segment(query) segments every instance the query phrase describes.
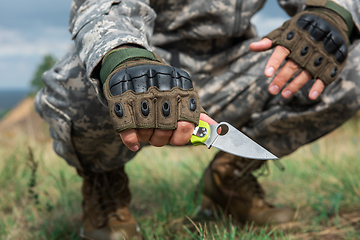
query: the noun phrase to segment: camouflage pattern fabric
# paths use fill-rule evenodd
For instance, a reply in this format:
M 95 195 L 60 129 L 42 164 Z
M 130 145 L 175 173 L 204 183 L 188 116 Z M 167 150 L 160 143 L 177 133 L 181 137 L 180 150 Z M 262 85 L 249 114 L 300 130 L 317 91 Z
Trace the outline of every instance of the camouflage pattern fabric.
M 43 76 L 46 87 L 39 91 L 35 99 L 35 106 L 37 111 L 40 115 L 50 126 L 50 134 L 54 141 L 53 146 L 56 153 L 63 158 L 71 165 L 79 169 L 86 168 L 91 168 L 96 171 L 108 171 L 118 166 L 121 160 L 122 165 L 126 160 L 130 160 L 135 154 L 129 150 L 123 145 L 119 136 L 115 131 L 112 124 L 107 107 L 104 107 L 97 98 L 93 87 L 86 77 L 85 70 L 81 64 L 75 51 L 71 51 L 58 61 L 51 70 L 47 71 Z
M 229 122 L 247 134 L 279 157 L 287 155 L 301 146 L 317 139 L 339 126 L 356 113 L 360 105 L 360 44 L 356 40 L 352 45 L 347 65 L 337 80 L 328 86 L 316 101 L 312 101 L 307 97 L 311 84 L 306 85 L 290 99 L 283 99 L 281 95 L 273 96 L 266 90 L 272 79 L 264 76 L 263 71 L 272 51 L 254 53 L 249 50 L 249 43 L 259 40 L 250 22 L 252 15 L 263 6 L 264 1 L 208 0 L 170 0 L 146 1 L 126 0 L 122 1 L 90 0 L 88 1 L 73 1 L 70 17 L 70 30 L 76 46 L 43 75 L 43 79 L 46 85 L 37 95 L 35 100 L 36 110 L 49 123 L 55 151 L 71 165 L 79 169 L 90 168 L 95 171 L 107 171 L 122 165 L 133 158 L 135 154 L 126 148 L 112 126 L 99 78 L 99 65 L 103 56 L 110 50 L 119 45 L 129 43 L 137 44 L 155 52 L 169 64 L 175 56 L 179 61 L 180 67 L 190 74 L 199 94 L 202 105 L 215 120 Z M 345 8 L 352 7 L 351 12 L 359 14 L 359 1 L 342 1 Z M 289 12 L 301 10 L 304 6 L 297 1 L 292 5 L 279 1 Z M 359 30 L 358 14 L 353 19 Z

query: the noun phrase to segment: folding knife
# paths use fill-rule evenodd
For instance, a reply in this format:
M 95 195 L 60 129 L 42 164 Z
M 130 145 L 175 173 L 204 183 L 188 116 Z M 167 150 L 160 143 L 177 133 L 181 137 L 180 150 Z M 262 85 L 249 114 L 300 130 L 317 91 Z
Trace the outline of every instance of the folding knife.
M 223 122 L 214 125 L 210 125 L 206 122 L 200 120 L 199 124 L 194 130 L 193 135 L 191 139 L 192 144 L 196 146 L 203 144 L 209 148 L 214 147 L 231 154 L 242 157 L 257 160 L 274 160 L 278 159 L 278 158 L 231 125 L 229 123 Z

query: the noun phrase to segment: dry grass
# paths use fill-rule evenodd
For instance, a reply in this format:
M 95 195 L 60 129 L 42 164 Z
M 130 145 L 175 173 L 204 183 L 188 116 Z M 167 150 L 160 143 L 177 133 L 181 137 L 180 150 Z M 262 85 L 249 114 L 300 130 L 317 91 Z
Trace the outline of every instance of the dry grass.
M 143 149 L 126 167 L 133 195 L 132 209 L 147 239 L 360 239 L 360 202 L 360 164 L 359 147 L 360 124 L 358 119 L 353 119 L 337 130 L 318 141 L 302 148 L 280 161 L 285 165 L 286 171 L 281 173 L 274 164 L 270 164 L 271 175 L 260 180 L 268 195 L 268 200 L 277 204 L 290 206 L 297 210 L 296 222 L 277 226 L 270 226 L 259 228 L 255 226 L 234 226 L 223 220 L 219 220 L 207 223 L 193 223 L 192 219 L 196 215 L 197 204 L 194 200 L 194 191 L 203 171 L 216 151 L 200 147 L 187 147 L 177 148 L 171 147 Z M 43 140 L 39 141 L 30 141 L 28 137 L 17 134 L 8 141 L 2 134 L 0 150 L 0 217 L 0 239 L 79 239 L 78 232 L 81 222 L 80 194 L 81 178 L 77 176 L 75 170 L 69 166 L 52 151 L 51 142 Z

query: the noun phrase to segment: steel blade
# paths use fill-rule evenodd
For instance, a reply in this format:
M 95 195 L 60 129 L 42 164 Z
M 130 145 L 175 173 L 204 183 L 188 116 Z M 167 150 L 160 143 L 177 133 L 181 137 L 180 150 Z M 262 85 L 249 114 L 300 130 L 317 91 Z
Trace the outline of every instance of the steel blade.
M 264 160 L 269 160 L 278 159 L 277 157 L 261 146 L 248 137 L 244 134 L 228 123 L 222 122 L 217 125 L 216 130 L 218 127 L 227 128 L 227 132 L 224 134 L 217 134 L 217 130 L 212 131 L 212 135 L 217 135 L 217 137 L 212 136 L 212 143 L 207 143 L 210 145 L 228 153 L 242 157 L 251 159 Z

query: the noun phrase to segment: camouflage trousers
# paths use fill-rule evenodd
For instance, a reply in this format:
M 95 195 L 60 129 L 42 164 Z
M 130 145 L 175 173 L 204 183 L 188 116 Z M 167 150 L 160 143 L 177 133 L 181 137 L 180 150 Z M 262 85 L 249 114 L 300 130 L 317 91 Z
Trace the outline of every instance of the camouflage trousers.
M 273 97 L 268 91 L 268 86 L 272 79 L 267 77 L 263 74 L 265 65 L 272 52 L 268 51 L 260 53 L 251 52 L 248 46 L 254 39 L 240 42 L 218 53 L 207 55 L 186 54 L 180 50 L 178 57 L 179 66 L 189 72 L 194 82 L 203 106 L 211 117 L 218 121 L 227 121 L 248 135 L 277 156 L 281 157 L 291 153 L 300 147 L 321 137 L 339 126 L 356 113 L 360 105 L 360 43 L 351 50 L 347 65 L 338 79 L 327 87 L 317 100 L 312 101 L 307 96 L 312 83 L 306 85 L 290 99 L 283 99 L 280 94 Z M 50 126 L 50 133 L 54 141 L 54 150 L 71 165 L 79 169 L 84 168 L 90 168 L 94 171 L 107 171 L 121 166 L 133 158 L 136 153 L 130 151 L 123 144 L 118 134 L 114 131 L 107 108 L 100 103 L 93 86 L 86 77 L 84 68 L 81 64 L 75 50 L 72 50 L 56 63 L 54 67 L 42 76 L 46 86 L 38 92 L 35 101 L 36 110 Z M 175 54 L 165 48 L 154 47 L 154 51 L 166 61 L 170 63 Z

